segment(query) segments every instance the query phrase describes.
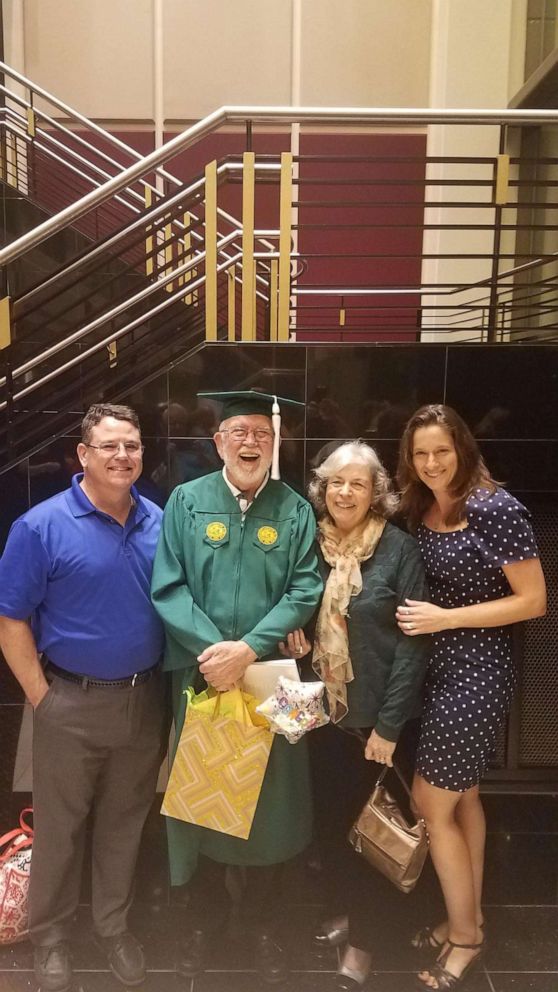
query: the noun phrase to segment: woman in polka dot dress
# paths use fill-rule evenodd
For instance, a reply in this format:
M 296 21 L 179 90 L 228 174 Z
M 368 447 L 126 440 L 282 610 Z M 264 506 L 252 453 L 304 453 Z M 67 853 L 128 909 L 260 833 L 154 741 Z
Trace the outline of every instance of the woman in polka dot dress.
M 447 921 L 417 933 L 414 946 L 439 950 L 436 964 L 419 974 L 421 988 L 454 989 L 481 957 L 483 939 L 481 897 L 484 858 L 485 822 L 478 786 L 494 747 L 497 730 L 508 709 L 514 686 L 511 637 L 513 623 L 544 615 L 546 603 L 545 583 L 527 510 L 491 479 L 472 434 L 457 413 L 447 406 L 431 405 L 419 409 L 407 425 L 400 445 L 399 481 L 402 491 L 402 508 L 419 542 L 431 594 L 432 603 L 407 600 L 398 607 L 397 620 L 402 631 L 411 637 L 431 632 L 434 636 L 426 686 L 426 698 L 413 790 L 415 801 L 425 818 L 430 834 L 432 859 L 441 885 L 447 910 Z

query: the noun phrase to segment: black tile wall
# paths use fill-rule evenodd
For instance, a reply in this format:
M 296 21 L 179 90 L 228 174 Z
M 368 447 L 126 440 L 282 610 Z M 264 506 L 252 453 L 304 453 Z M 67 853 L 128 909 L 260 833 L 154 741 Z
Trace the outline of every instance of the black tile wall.
M 439 346 L 380 346 L 372 348 L 354 347 L 324 347 L 308 348 L 307 405 L 307 437 L 352 437 L 398 439 L 409 416 L 423 403 L 443 402 L 446 355 L 446 348 Z
M 558 422 L 558 345 L 534 346 L 496 346 L 448 347 L 447 385 L 446 402 L 458 410 L 478 438 L 556 438 Z

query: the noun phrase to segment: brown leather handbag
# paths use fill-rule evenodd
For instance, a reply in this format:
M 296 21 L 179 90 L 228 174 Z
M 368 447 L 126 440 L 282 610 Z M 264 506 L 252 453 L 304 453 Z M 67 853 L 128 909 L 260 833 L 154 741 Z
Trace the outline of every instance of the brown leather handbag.
M 427 856 L 429 840 L 424 820 L 417 816 L 415 824 L 410 824 L 397 803 L 383 783 L 388 767 L 382 770 L 371 795 L 350 831 L 348 839 L 355 851 L 360 854 L 375 868 L 394 883 L 400 891 L 408 893 L 415 887 Z M 410 798 L 410 790 L 403 776 L 394 764 L 394 769 Z M 411 799 L 411 811 L 416 814 Z

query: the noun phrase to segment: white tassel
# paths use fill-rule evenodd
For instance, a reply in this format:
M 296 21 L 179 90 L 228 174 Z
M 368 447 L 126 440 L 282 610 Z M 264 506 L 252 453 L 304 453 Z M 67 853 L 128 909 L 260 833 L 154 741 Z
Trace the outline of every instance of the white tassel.
M 274 401 L 272 407 L 272 424 L 274 432 L 271 477 L 274 480 L 280 480 L 279 457 L 281 418 L 279 405 L 277 400 L 277 396 L 274 396 Z

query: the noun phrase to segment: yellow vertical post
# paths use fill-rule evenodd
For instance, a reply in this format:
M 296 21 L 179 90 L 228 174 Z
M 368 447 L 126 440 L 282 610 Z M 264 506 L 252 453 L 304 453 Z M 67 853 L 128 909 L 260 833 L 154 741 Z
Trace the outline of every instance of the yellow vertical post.
M 257 261 L 254 259 L 253 270 L 253 305 L 252 318 L 253 340 L 257 340 L 257 292 L 256 294 L 257 286 Z
M 255 152 L 244 152 L 243 157 L 243 194 L 242 217 L 243 232 L 242 241 L 242 306 L 241 339 L 245 341 L 255 340 L 253 293 L 254 295 L 254 226 L 255 204 Z
M 1 350 L 9 346 L 11 342 L 11 304 L 10 297 L 6 296 L 0 300 L 0 350 Z
M 277 341 L 277 326 L 278 314 L 277 301 L 278 279 L 278 259 L 272 259 L 270 265 L 269 300 L 270 328 L 270 341 Z
M 34 138 L 36 135 L 36 117 L 34 109 L 31 107 L 27 107 L 27 133 L 29 136 Z
M 173 257 L 172 232 L 172 225 L 169 221 L 165 226 L 165 275 L 168 275 L 172 271 Z M 173 292 L 174 288 L 174 281 L 166 284 L 166 288 L 167 292 Z
M 146 275 L 149 276 L 153 275 L 154 268 L 153 259 L 153 237 L 151 233 L 152 231 L 152 225 L 146 225 Z M 144 189 L 145 205 L 147 211 L 152 206 L 152 191 L 150 187 L 146 185 Z
M 118 364 L 117 347 L 117 343 L 118 342 L 114 341 L 109 343 L 107 347 L 109 359 L 109 368 L 115 368 Z
M 217 161 L 206 164 L 205 175 L 205 319 L 206 341 L 217 341 Z
M 498 154 L 496 161 L 495 188 L 495 199 L 494 201 L 496 205 L 504 205 L 508 202 L 509 186 L 510 158 L 509 154 Z
M 288 341 L 289 337 L 291 246 L 292 171 L 293 155 L 289 152 L 282 152 L 281 157 L 280 204 L 279 268 L 278 289 L 278 321 L 277 340 L 282 341 Z
M 228 340 L 234 342 L 236 335 L 236 311 L 235 307 L 236 303 L 236 284 L 235 280 L 236 274 L 236 267 L 234 264 L 227 270 L 228 308 Z
M 180 246 L 180 261 L 183 263 L 191 261 L 191 234 L 190 230 L 191 218 L 189 212 L 186 212 L 183 217 L 184 234 Z M 188 270 L 180 279 L 181 285 L 187 284 L 192 278 L 192 272 Z M 192 295 L 188 294 L 184 299 L 184 303 L 189 306 L 192 302 Z
M 6 132 L 6 180 L 8 184 L 17 189 L 18 185 L 17 154 L 17 149 L 15 136 L 11 133 Z

